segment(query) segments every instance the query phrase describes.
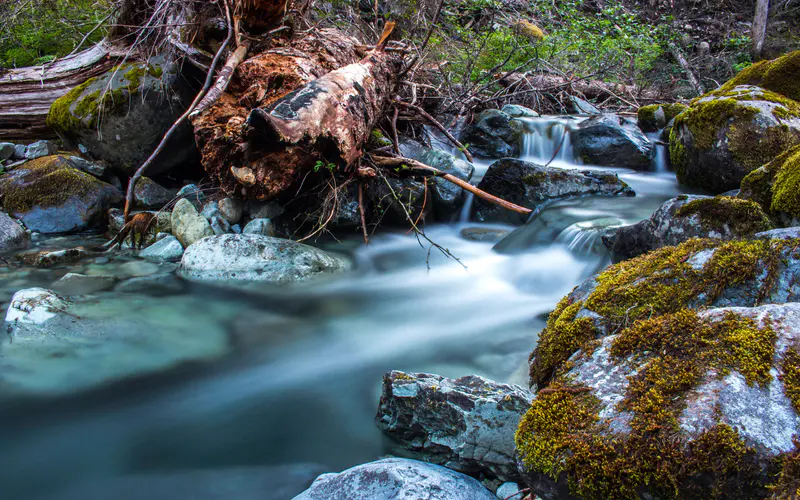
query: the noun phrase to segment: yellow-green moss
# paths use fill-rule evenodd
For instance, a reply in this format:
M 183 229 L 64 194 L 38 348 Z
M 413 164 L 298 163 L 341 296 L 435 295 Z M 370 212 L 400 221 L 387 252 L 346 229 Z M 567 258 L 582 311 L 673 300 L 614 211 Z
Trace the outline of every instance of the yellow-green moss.
M 678 103 L 673 103 L 671 104 L 654 104 L 640 107 L 637 111 L 637 119 L 640 126 L 643 124 L 647 127 L 654 128 L 656 127 L 655 118 L 655 114 L 660 107 L 663 110 L 665 115 L 665 122 L 667 123 L 674 118 L 687 109 L 686 105 Z
M 789 151 L 778 159 L 776 159 L 776 165 L 767 168 L 776 172 L 774 183 L 772 189 L 772 198 L 770 208 L 773 212 L 784 212 L 796 217 L 800 217 L 800 145 Z
M 36 206 L 46 207 L 60 205 L 73 196 L 83 197 L 101 182 L 90 175 L 73 168 L 63 156 L 55 155 L 31 160 L 18 167 L 17 171 L 27 171 L 24 175 L 24 185 L 19 185 L 16 181 L 18 177 L 6 176 L 0 180 L 0 192 L 3 192 L 2 203 L 4 211 L 15 213 L 21 213 L 26 212 Z
M 720 98 L 702 102 L 697 102 L 684 112 L 676 116 L 675 127 L 686 126 L 691 133 L 696 147 L 706 149 L 711 148 L 716 140 L 719 130 L 733 120 L 746 120 L 755 116 L 760 112 L 757 108 L 743 104 L 734 98 Z
M 47 125 L 57 130 L 68 130 L 79 124 L 80 120 L 73 115 L 70 109 L 75 102 L 84 92 L 88 86 L 95 82 L 98 78 L 90 78 L 70 91 L 66 94 L 55 101 L 51 106 L 46 119 Z
M 392 143 L 383 133 L 380 129 L 376 128 L 371 131 L 370 136 L 368 140 L 368 147 L 371 149 L 375 149 L 392 145 Z
M 676 213 L 676 217 L 690 217 L 697 214 L 704 229 L 721 232 L 727 225 L 737 236 L 748 236 L 758 232 L 774 229 L 772 224 L 760 205 L 754 201 L 745 200 L 731 197 L 717 196 L 719 197 L 694 200 L 681 207 Z
M 796 411 L 800 414 L 800 353 L 796 347 L 792 346 L 786 350 L 783 357 L 782 368 L 782 380 L 784 387 L 785 393 L 792 403 Z
M 797 76 L 800 72 L 800 51 L 795 51 L 773 60 L 760 62 L 752 65 L 721 86 L 719 90 L 724 91 L 730 90 L 739 85 L 756 85 L 785 96 L 796 101 L 800 101 L 800 83 Z
M 780 458 L 779 463 L 780 471 L 774 484 L 770 487 L 772 494 L 770 498 L 776 500 L 797 500 L 800 496 L 800 440 L 795 436 L 794 441 L 795 447 L 793 451 Z

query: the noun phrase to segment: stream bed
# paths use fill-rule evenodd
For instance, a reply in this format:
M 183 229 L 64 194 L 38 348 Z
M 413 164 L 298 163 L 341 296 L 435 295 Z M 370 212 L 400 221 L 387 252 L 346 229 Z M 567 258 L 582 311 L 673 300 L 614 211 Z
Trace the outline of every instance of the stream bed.
M 426 227 L 426 235 L 457 257 L 458 262 L 405 232 L 379 232 L 366 248 L 357 237 L 325 248 L 350 254 L 355 264 L 351 271 L 322 280 L 287 287 L 265 286 L 245 291 L 183 283 L 180 289 L 96 292 L 77 299 L 82 318 L 101 318 L 122 328 L 132 326 L 163 331 L 159 344 L 134 346 L 140 356 L 150 356 L 154 364 L 173 368 L 166 373 L 117 380 L 106 388 L 88 390 L 97 376 L 113 379 L 115 370 L 123 370 L 126 360 L 110 349 L 105 364 L 59 358 L 49 371 L 21 369 L 9 380 L 38 392 L 38 397 L 0 399 L 0 443 L 0 488 L 13 498 L 46 495 L 96 480 L 154 471 L 262 465 L 319 464 L 323 470 L 336 471 L 377 458 L 391 450 L 374 423 L 382 375 L 390 369 L 435 373 L 454 378 L 474 373 L 498 381 L 527 385 L 527 360 L 549 311 L 577 284 L 610 262 L 599 236 L 604 228 L 633 223 L 649 216 L 662 202 L 680 193 L 674 175 L 660 167 L 649 173 L 611 168 L 637 192 L 635 197 L 586 197 L 558 201 L 542 207 L 527 224 L 519 228 L 462 221 Z M 5 308 L 16 290 L 36 286 L 47 287 L 67 273 L 145 273 L 143 262 L 125 254 L 48 270 L 0 267 L 0 303 Z M 576 164 L 569 144 L 560 135 L 577 120 L 547 117 L 528 119 L 522 158 L 565 168 L 600 168 Z M 202 362 L 181 363 L 168 357 L 175 338 L 193 337 Z M 35 247 L 59 248 L 103 242 L 101 237 L 80 235 L 34 240 Z M 475 184 L 490 163 L 477 161 Z

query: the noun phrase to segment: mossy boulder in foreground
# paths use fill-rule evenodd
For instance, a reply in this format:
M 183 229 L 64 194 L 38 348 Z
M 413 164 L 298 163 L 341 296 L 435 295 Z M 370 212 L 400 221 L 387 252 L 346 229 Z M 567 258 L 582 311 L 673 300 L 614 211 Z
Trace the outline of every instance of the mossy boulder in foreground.
M 792 439 L 800 430 L 800 303 L 742 308 L 734 307 L 699 310 L 684 309 L 634 322 L 601 339 L 585 341 L 563 370 L 538 394 L 518 427 L 515 439 L 521 472 L 534 493 L 543 499 L 586 498 L 648 498 L 793 498 L 797 492 L 798 442 Z
M 780 225 L 793 226 L 800 225 L 800 145 L 790 149 L 766 165 L 755 170 L 742 180 L 740 197 L 759 203 Z
M 632 258 L 655 249 L 682 243 L 692 238 L 701 237 L 724 240 L 749 237 L 757 233 L 773 229 L 773 225 L 758 203 L 726 196 L 713 197 L 693 195 L 681 195 L 667 201 L 658 208 L 651 217 L 636 224 L 621 227 L 611 231 L 602 238 L 605 245 L 611 251 L 615 261 Z
M 166 131 L 191 102 L 192 92 L 174 64 L 170 64 L 164 57 L 155 57 L 144 63 L 129 63 L 115 67 L 101 76 L 89 79 L 54 102 L 49 111 L 47 122 L 69 146 L 81 147 L 96 159 L 106 160 L 116 171 L 129 175 L 137 169 L 155 148 Z M 150 174 L 158 173 L 186 161 L 197 154 L 190 126 L 185 124 L 167 145 L 168 154 L 162 154 L 149 170 Z
M 676 117 L 670 135 L 670 159 L 680 182 L 686 185 L 707 190 L 715 194 L 738 188 L 742 180 L 747 174 L 772 160 L 787 149 L 800 142 L 800 104 L 777 93 L 752 86 L 736 86 L 729 90 L 719 90 L 708 94 L 692 101 L 690 108 Z
M 109 207 L 122 201 L 122 194 L 118 189 L 76 168 L 76 163 L 72 156 L 54 155 L 28 161 L 0 178 L 0 191 L 3 195 L 0 201 L 2 209 L 21 221 L 30 230 L 45 233 L 58 233 L 82 231 L 103 224 Z
M 758 62 L 743 70 L 733 78 L 721 86 L 719 90 L 724 92 L 729 91 L 740 85 L 755 85 L 779 94 L 796 101 L 800 100 L 800 51 L 795 51 L 772 60 Z

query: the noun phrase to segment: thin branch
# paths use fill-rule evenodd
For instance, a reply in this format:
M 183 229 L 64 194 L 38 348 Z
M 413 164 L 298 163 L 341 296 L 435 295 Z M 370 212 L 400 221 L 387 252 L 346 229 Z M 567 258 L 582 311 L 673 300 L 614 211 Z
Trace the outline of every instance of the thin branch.
M 396 104 L 413 110 L 417 112 L 421 116 L 427 120 L 445 135 L 465 156 L 469 162 L 474 162 L 474 159 L 469 151 L 439 122 L 422 108 L 418 106 L 400 101 L 396 101 Z

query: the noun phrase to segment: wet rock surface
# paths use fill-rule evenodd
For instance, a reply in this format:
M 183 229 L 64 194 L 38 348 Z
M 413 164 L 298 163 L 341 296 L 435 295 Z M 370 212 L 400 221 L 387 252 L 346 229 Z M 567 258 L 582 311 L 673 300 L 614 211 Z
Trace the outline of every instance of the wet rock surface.
M 0 251 L 17 249 L 26 247 L 28 240 L 28 236 L 24 228 L 16 221 L 3 212 L 0 212 Z
M 188 199 L 180 199 L 176 204 L 171 214 L 171 230 L 184 248 L 188 247 L 194 243 L 204 238 L 215 234 L 207 219 L 197 211 L 193 204 Z
M 616 115 L 602 114 L 581 122 L 577 129 L 571 131 L 570 137 L 575 153 L 584 163 L 596 165 L 645 170 L 649 169 L 655 156 L 655 147 L 637 126 L 635 122 Z
M 493 382 L 478 376 L 467 376 L 455 380 L 436 375 L 393 371 L 384 375 L 383 386 L 376 422 L 379 428 L 401 446 L 401 452 L 419 460 L 439 464 L 480 479 L 512 481 L 518 478 L 514 457 L 513 437 L 520 419 L 530 405 L 532 394 L 521 387 Z
M 469 151 L 480 157 L 491 158 L 499 158 L 515 156 L 520 152 L 522 133 L 522 127 L 520 123 L 512 119 L 511 115 L 499 110 L 491 109 L 483 112 L 477 117 L 474 123 L 467 126 L 460 135 L 461 144 L 467 144 Z

